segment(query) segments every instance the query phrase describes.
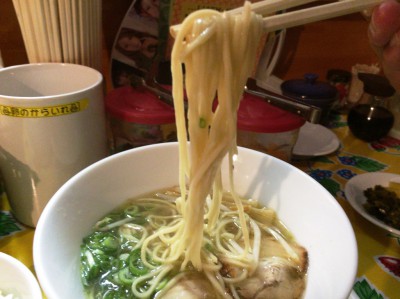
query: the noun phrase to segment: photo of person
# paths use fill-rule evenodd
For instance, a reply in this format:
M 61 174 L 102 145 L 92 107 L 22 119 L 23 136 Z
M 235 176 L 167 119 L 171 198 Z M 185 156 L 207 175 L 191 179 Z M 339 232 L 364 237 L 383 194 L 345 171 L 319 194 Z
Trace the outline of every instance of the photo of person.
M 111 55 L 111 67 L 114 71 L 112 71 L 113 85 L 118 86 L 124 85 L 123 80 L 125 83 L 129 82 L 129 76 L 124 76 L 124 73 L 129 74 L 134 70 L 137 75 L 145 77 L 159 60 L 162 50 L 162 41 L 159 36 L 160 4 L 160 0 L 133 0 L 125 16 L 115 37 Z M 132 68 L 127 72 L 120 73 L 115 70 L 120 70 L 121 66 L 121 64 Z
M 160 12 L 159 7 L 160 5 L 159 0 L 136 0 L 133 6 L 134 11 L 140 16 L 145 17 L 156 19 L 160 18 L 159 17 Z
M 153 59 L 156 56 L 157 52 L 158 41 L 157 37 L 145 32 L 140 32 L 136 30 L 128 28 L 122 28 L 117 39 L 116 45 L 116 49 L 126 56 L 130 57 L 131 55 L 139 52 L 149 59 Z
M 128 28 L 122 28 L 117 38 L 114 46 L 116 51 L 123 55 L 134 63 L 134 65 L 141 69 L 149 70 L 153 61 L 157 54 L 158 41 L 157 37 L 145 32 L 141 32 L 134 29 Z
M 145 77 L 145 72 L 126 64 L 116 60 L 112 60 L 111 72 L 112 82 L 114 87 L 120 87 L 125 86 L 134 85 L 137 79 Z

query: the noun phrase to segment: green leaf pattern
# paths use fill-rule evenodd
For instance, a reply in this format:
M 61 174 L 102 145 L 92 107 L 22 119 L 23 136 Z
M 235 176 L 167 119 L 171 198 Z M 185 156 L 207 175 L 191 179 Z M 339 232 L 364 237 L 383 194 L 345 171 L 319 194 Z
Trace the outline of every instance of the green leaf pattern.
M 356 164 L 355 163 L 355 167 L 356 167 L 367 172 L 374 172 L 383 170 L 388 166 L 377 161 L 366 157 L 360 156 L 353 156 L 354 159 Z
M 22 228 L 18 225 L 9 212 L 4 211 L 0 211 L 0 238 L 22 230 Z
M 355 283 L 353 287 L 354 292 L 358 295 L 360 299 L 389 299 L 382 294 L 372 285 L 371 285 L 365 277 L 363 277 Z
M 319 183 L 328 190 L 331 194 L 335 196 L 335 195 L 339 193 L 341 189 L 341 185 L 336 181 L 332 179 L 328 178 L 326 178 L 321 180 L 320 179 Z

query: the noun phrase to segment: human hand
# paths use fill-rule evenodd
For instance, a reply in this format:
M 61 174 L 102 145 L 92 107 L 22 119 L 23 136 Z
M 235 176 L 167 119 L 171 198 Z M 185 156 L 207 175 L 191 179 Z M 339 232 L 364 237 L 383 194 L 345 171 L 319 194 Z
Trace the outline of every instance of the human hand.
M 400 3 L 395 0 L 386 0 L 373 10 L 368 30 L 369 41 L 372 47 L 378 56 L 384 72 L 386 76 L 396 90 L 400 93 Z

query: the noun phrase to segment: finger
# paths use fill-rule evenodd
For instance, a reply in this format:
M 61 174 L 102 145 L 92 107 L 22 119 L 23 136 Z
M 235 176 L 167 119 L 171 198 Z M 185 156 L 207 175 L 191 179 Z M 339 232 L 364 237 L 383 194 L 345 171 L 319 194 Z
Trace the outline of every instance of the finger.
M 369 27 L 368 33 L 369 39 L 372 45 L 379 47 L 383 47 L 390 42 L 391 38 L 396 32 L 400 30 L 400 4 L 395 0 L 388 0 L 383 3 L 375 8 L 372 15 L 371 20 Z
M 398 46 L 396 47 L 387 47 L 382 51 L 382 55 L 381 64 L 384 73 L 391 83 L 394 88 L 399 91 L 400 91 L 400 47 Z

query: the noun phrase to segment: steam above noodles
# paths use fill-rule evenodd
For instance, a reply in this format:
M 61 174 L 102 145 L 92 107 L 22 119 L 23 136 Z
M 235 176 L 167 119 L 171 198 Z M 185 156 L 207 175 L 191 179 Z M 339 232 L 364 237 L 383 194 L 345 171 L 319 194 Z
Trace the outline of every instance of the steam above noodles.
M 136 198 L 106 216 L 95 225 L 94 231 L 83 240 L 81 252 L 81 266 L 82 280 L 89 298 L 161 298 L 165 299 L 216 298 L 255 299 L 282 298 L 301 298 L 304 290 L 308 259 L 306 250 L 298 244 L 277 217 L 273 210 L 260 206 L 256 200 L 240 198 L 235 192 L 233 181 L 233 157 L 237 153 L 236 140 L 236 116 L 245 83 L 253 68 L 262 31 L 262 19 L 252 12 L 247 2 L 242 14 L 233 16 L 211 10 L 203 10 L 195 12 L 185 19 L 176 38 L 172 54 L 173 92 L 179 143 L 179 187 Z M 223 191 L 221 167 L 222 160 L 228 156 L 230 192 Z M 184 89 L 188 100 L 187 119 L 184 107 Z M 218 107 L 213 111 L 213 102 L 218 96 Z
M 210 10 L 197 11 L 186 18 L 176 38 L 172 52 L 173 93 L 180 153 L 180 184 L 182 196 L 179 204 L 183 218 L 184 227 L 176 250 L 185 256 L 183 267 L 190 261 L 198 270 L 202 270 L 204 262 L 201 258 L 201 249 L 203 245 L 203 229 L 210 231 L 215 229 L 220 207 L 222 191 L 221 174 L 221 161 L 228 154 L 232 170 L 232 158 L 236 151 L 236 131 L 238 106 L 247 80 L 254 66 L 259 42 L 262 34 L 262 17 L 251 12 L 250 4 L 246 2 L 243 14 L 234 16 Z M 245 252 L 238 258 L 250 264 L 254 262 L 244 258 L 250 250 L 249 235 L 241 202 L 234 196 L 239 215 L 245 243 Z M 189 104 L 188 115 L 188 129 L 185 124 L 183 87 L 185 87 Z M 212 192 L 213 197 L 210 205 L 205 208 L 206 198 Z M 212 109 L 216 94 L 218 98 L 218 107 L 214 113 Z M 186 198 L 186 177 L 188 181 L 188 195 Z M 182 62 L 185 66 L 185 78 L 183 75 Z M 190 140 L 190 149 L 187 143 L 187 134 Z M 231 178 L 231 187 L 233 192 L 233 183 Z M 204 216 L 204 208 L 208 211 Z

